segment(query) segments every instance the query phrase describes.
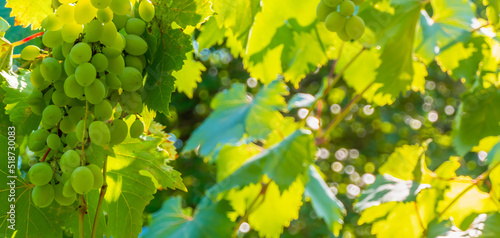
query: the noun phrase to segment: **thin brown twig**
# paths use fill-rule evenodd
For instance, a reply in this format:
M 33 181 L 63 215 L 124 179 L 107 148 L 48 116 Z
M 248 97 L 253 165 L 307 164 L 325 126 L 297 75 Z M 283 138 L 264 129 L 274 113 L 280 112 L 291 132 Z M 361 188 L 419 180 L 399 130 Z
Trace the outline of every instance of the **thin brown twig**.
M 102 208 L 102 203 L 104 199 L 105 194 L 107 190 L 106 176 L 107 162 L 107 155 L 103 163 L 103 184 L 101 188 L 100 194 L 96 210 L 95 217 L 93 223 L 91 238 L 94 238 L 96 234 L 100 212 L 101 206 Z

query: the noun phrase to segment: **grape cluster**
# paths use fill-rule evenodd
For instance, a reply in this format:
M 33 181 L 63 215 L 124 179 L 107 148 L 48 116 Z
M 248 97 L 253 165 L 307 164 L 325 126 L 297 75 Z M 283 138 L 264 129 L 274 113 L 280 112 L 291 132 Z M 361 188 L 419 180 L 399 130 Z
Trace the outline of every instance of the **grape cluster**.
M 155 11 L 153 4 L 147 0 L 142 0 L 134 8 L 129 0 L 59 0 L 60 4 L 53 14 L 48 15 L 41 24 L 45 31 L 42 40 L 44 51 L 33 45 L 26 46 L 21 53 L 21 58 L 31 63 L 30 81 L 35 88 L 27 101 L 33 113 L 41 116 L 41 126 L 28 137 L 28 148 L 41 158 L 40 163 L 37 158 L 28 172 L 27 178 L 34 186 L 32 197 L 34 204 L 41 208 L 51 204 L 53 200 L 64 206 L 74 204 L 77 194 L 85 194 L 94 189 L 100 189 L 103 184 L 103 176 L 100 166 L 87 162 L 86 148 L 92 143 L 103 147 L 117 145 L 124 141 L 129 134 L 133 138 L 139 138 L 144 132 L 144 123 L 138 118 L 143 109 L 142 97 L 144 69 L 148 61 L 144 55 L 148 49 L 148 44 L 143 38 L 149 23 L 154 17 Z M 134 115 L 136 119 L 129 128 L 123 118 Z
M 363 0 L 321 0 L 317 8 L 317 17 L 320 22 L 324 22 L 327 29 L 332 32 L 336 32 L 339 38 L 344 41 L 358 40 L 364 34 L 365 28 L 365 24 L 362 18 L 358 16 L 352 15 L 355 13 L 356 5 L 359 5 L 363 3 Z

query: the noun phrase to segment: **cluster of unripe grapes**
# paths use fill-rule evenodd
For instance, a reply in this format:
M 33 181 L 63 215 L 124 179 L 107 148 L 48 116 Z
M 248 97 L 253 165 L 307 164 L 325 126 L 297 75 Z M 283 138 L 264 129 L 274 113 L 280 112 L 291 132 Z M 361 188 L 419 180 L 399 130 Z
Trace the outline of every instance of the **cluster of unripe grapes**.
M 38 157 L 28 172 L 27 178 L 35 186 L 32 192 L 32 200 L 36 206 L 45 207 L 51 204 L 54 199 L 61 205 L 71 205 L 76 199 L 76 194 L 85 194 L 94 189 L 99 189 L 103 184 L 103 177 L 100 166 L 88 163 L 85 149 L 92 143 L 104 147 L 116 145 L 124 141 L 128 135 L 133 138 L 139 138 L 144 132 L 144 125 L 139 116 L 143 109 L 142 97 L 143 85 L 143 75 L 147 60 L 144 55 L 148 49 L 148 44 L 143 38 L 148 24 L 154 17 L 154 5 L 147 0 L 141 0 L 136 10 L 128 0 L 59 0 L 60 4 L 54 13 L 47 16 L 41 24 L 45 31 L 42 41 L 47 50 L 43 50 L 33 45 L 25 47 L 21 53 L 21 58 L 31 63 L 30 80 L 35 89 L 27 100 L 33 113 L 41 116 L 41 126 L 28 137 L 28 148 Z M 124 120 L 125 116 L 135 116 L 136 119 L 129 128 Z
M 336 32 L 339 38 L 344 41 L 358 40 L 363 34 L 365 30 L 365 24 L 362 18 L 358 16 L 352 15 L 355 13 L 356 5 L 362 4 L 364 0 L 321 0 L 317 8 L 317 17 L 320 22 L 324 22 L 328 30 L 332 32 Z

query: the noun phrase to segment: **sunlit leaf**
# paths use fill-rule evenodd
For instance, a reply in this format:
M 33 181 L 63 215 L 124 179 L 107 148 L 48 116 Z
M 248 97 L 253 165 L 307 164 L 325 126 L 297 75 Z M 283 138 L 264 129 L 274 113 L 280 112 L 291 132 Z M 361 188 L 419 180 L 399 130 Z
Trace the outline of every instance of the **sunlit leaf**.
M 20 25 L 27 28 L 30 24 L 32 29 L 36 29 L 40 28 L 42 20 L 49 14 L 53 13 L 52 4 L 52 0 L 7 0 L 5 7 L 12 8 L 11 17 L 15 17 L 15 26 Z

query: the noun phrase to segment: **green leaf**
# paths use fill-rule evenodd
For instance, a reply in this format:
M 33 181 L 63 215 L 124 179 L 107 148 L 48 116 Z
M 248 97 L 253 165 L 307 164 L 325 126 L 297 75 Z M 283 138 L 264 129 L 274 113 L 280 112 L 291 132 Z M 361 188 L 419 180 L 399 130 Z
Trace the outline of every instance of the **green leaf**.
M 147 75 L 144 87 L 143 100 L 146 105 L 151 109 L 169 115 L 169 104 L 171 100 L 171 95 L 175 89 L 174 84 L 175 78 L 171 75 L 174 70 L 181 70 L 185 59 L 186 59 L 186 53 L 191 51 L 192 49 L 189 36 L 185 34 L 179 29 L 173 29 L 169 27 L 166 29 L 161 29 L 163 32 L 156 32 L 152 35 L 159 38 L 156 51 L 152 54 L 153 56 L 152 63 L 146 66 Z
M 143 211 L 147 204 L 152 200 L 157 188 L 155 184 L 161 187 L 166 188 L 186 190 L 179 173 L 166 164 L 168 156 L 165 151 L 161 151 L 157 149 L 162 141 L 160 138 L 146 137 L 145 140 L 133 139 L 129 137 L 121 144 L 114 147 L 115 157 L 108 157 L 108 166 L 106 180 L 108 187 L 105 197 L 108 209 L 108 235 L 115 237 L 137 237 L 141 230 L 143 218 Z M 133 121 L 132 116 L 127 122 Z
M 143 238 L 170 237 L 192 237 L 201 238 L 224 237 L 230 237 L 232 233 L 233 224 L 226 215 L 226 212 L 230 211 L 231 208 L 228 202 L 224 200 L 216 203 L 199 207 L 193 216 L 182 208 L 180 197 L 173 197 L 163 203 L 162 209 L 153 214 L 151 223 L 148 230 L 144 235 Z
M 372 226 L 372 234 L 376 234 L 378 238 L 379 237 L 420 237 L 423 231 L 419 221 L 419 216 L 418 216 L 415 208 L 416 206 L 414 202 L 407 203 L 399 203 L 393 208 L 391 212 L 386 218 L 386 219 L 374 222 Z
M 425 11 L 422 11 L 422 16 L 416 44 L 416 55 L 427 64 L 431 62 L 435 56 L 439 55 L 443 52 L 448 50 L 453 45 L 461 41 L 459 38 L 464 37 L 470 37 L 470 33 L 472 22 L 475 17 L 474 8 L 470 2 L 459 0 L 431 0 L 431 3 L 433 11 L 433 15 L 432 19 Z
M 153 0 L 155 7 L 155 15 L 163 26 L 171 26 L 173 21 L 183 28 L 185 28 L 188 26 L 195 26 L 205 21 L 205 19 L 213 14 L 213 12 L 211 9 L 211 2 L 207 0 Z
M 40 123 L 41 117 L 32 113 L 30 107 L 27 102 L 27 99 L 34 89 L 29 79 L 30 74 L 25 70 L 21 75 L 10 74 L 4 71 L 0 73 L 5 81 L 1 88 L 5 91 L 5 97 L 3 102 L 7 105 L 5 109 L 12 123 L 16 126 L 17 134 L 22 136 L 30 134 L 33 130 L 37 129 Z
M 330 189 L 321 176 L 316 168 L 312 164 L 309 168 L 309 181 L 306 186 L 305 192 L 307 197 L 311 198 L 311 203 L 316 213 L 319 217 L 323 218 L 329 229 L 337 236 L 338 236 L 341 229 L 344 223 L 343 218 L 346 214 L 346 210 L 343 205 L 341 201 L 337 199 L 335 195 Z
M 420 190 L 431 186 L 423 184 L 421 186 L 419 183 L 412 181 L 406 181 L 395 178 L 389 175 L 382 176 L 378 175 L 374 183 L 368 186 L 368 188 L 364 191 L 362 193 L 354 207 L 358 211 L 364 211 L 365 209 L 385 203 L 392 202 L 404 202 L 415 201 L 417 195 Z
M 264 87 L 257 93 L 253 99 L 247 96 L 244 84 L 234 84 L 230 90 L 226 90 L 215 96 L 210 105 L 214 110 L 210 116 L 195 130 L 187 142 L 183 152 L 194 150 L 200 145 L 199 154 L 203 156 L 209 155 L 215 152 L 218 146 L 237 143 L 245 134 L 252 139 L 265 139 L 274 127 L 274 123 L 281 116 L 277 111 L 285 108 L 286 104 L 284 100 L 283 96 L 288 94 L 286 86 L 282 81 L 278 80 Z
M 6 31 L 10 28 L 10 24 L 2 17 L 0 17 L 0 33 L 2 34 L 0 34 L 2 37 L 4 33 L 5 34 Z
M 308 170 L 308 165 L 313 162 L 316 149 L 314 143 L 314 139 L 310 131 L 298 130 L 286 138 L 281 142 L 255 156 L 249 160 L 233 173 L 218 183 L 207 192 L 212 197 L 224 191 L 230 190 L 234 188 L 241 188 L 253 184 L 258 183 L 264 175 L 276 183 L 280 191 L 284 191 L 299 177 L 303 177 L 306 182 L 306 174 Z
M 486 219 L 483 223 L 485 227 L 481 230 L 483 238 L 493 238 L 497 237 L 500 232 L 500 215 L 499 213 L 495 213 L 493 214 L 489 214 Z
M 386 162 L 380 167 L 379 172 L 381 174 L 388 174 L 396 178 L 404 180 L 415 180 L 413 172 L 414 171 L 418 161 L 425 151 L 424 147 L 417 145 L 404 145 L 404 146 L 396 148 L 394 152 L 390 155 Z
M 202 80 L 201 76 L 202 72 L 206 70 L 206 67 L 200 62 L 193 59 L 193 54 L 194 53 L 190 52 L 186 54 L 186 60 L 184 60 L 184 65 L 181 70 L 173 72 L 172 74 L 176 79 L 176 83 L 175 85 L 178 92 L 186 94 L 189 98 L 193 98 L 193 92 L 197 87 L 197 83 L 200 83 Z
M 486 161 L 490 168 L 496 165 L 500 162 L 500 142 L 496 144 L 495 145 L 488 154 L 486 160 Z
M 431 223 L 429 223 L 427 228 L 428 232 L 427 237 L 430 238 L 447 237 L 448 234 L 453 232 L 451 230 L 453 225 L 451 220 L 442 220 L 440 221 L 436 219 L 436 220 L 431 221 Z
M 244 164 L 245 161 L 259 153 L 261 151 L 260 147 L 254 144 L 244 144 L 237 146 L 225 146 L 219 153 L 216 161 L 217 171 L 217 181 L 221 181 L 231 174 Z
M 489 136 L 496 136 L 500 134 L 500 125 L 498 122 L 497 118 L 500 118 L 500 109 L 496 104 L 496 102 L 500 101 L 500 90 L 491 88 L 487 89 L 476 90 L 473 92 L 468 92 L 463 94 L 461 103 L 456 115 L 453 130 L 454 139 L 453 144 L 458 154 L 463 156 L 475 146 L 479 144 L 480 140 Z
M 68 218 L 70 213 L 74 211 L 76 207 L 70 206 L 62 207 L 54 201 L 52 204 L 44 208 L 39 208 L 32 203 L 31 194 L 34 185 L 25 181 L 18 169 L 10 170 L 6 157 L 8 152 L 7 147 L 8 141 L 6 137 L 0 134 L 0 152 L 5 158 L 0 165 L 0 181 L 3 185 L 0 189 L 0 199 L 2 199 L 0 206 L 0 236 L 5 237 L 12 237 L 15 229 L 16 231 L 16 237 L 31 237 L 35 238 L 42 237 L 62 237 L 63 231 L 61 227 Z M 6 219 L 11 219 L 9 212 L 11 204 L 15 205 L 15 217 L 13 223 L 15 223 L 14 230 L 10 229 L 11 221 Z M 11 196 L 10 183 L 14 183 L 15 197 L 15 201 L 8 201 Z M 19 157 L 16 157 L 15 165 L 17 166 Z M 13 179 L 7 176 L 15 176 Z M 16 150 L 16 155 L 19 153 Z

